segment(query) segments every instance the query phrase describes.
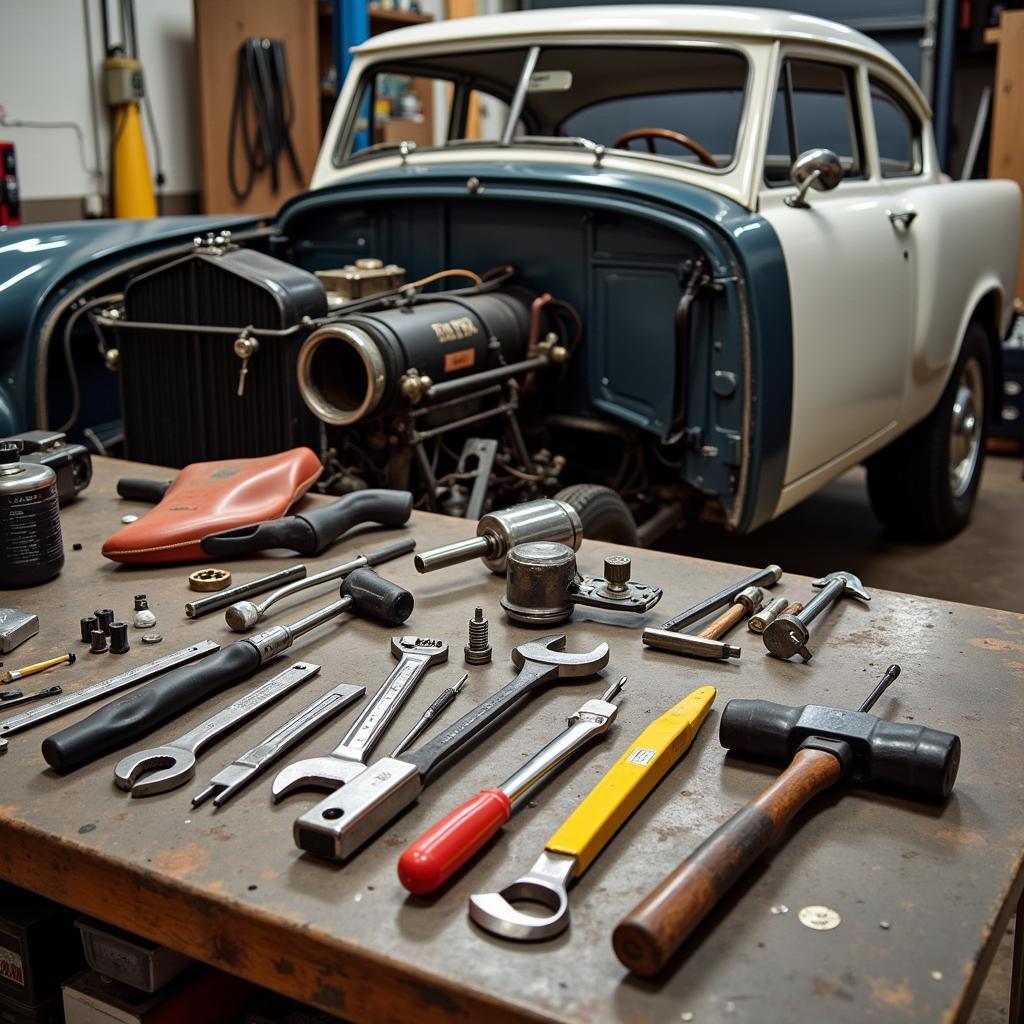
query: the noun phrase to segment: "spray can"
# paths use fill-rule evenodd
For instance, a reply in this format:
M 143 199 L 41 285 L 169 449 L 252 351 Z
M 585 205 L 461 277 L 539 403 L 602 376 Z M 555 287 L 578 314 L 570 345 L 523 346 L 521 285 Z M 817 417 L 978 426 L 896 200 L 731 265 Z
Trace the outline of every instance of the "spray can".
M 0 444 L 0 588 L 37 585 L 57 576 L 65 564 L 55 472 L 46 465 L 20 462 L 20 446 L 15 443 Z

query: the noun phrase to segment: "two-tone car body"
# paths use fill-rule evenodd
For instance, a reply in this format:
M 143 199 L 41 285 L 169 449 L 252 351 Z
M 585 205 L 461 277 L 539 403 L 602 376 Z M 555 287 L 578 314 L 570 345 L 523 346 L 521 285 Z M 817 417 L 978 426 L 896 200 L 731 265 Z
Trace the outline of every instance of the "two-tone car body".
M 538 389 L 524 417 L 526 456 L 513 471 L 529 473 L 536 451 L 565 453 L 536 473 L 539 489 L 588 482 L 612 487 L 653 535 L 699 503 L 716 509 L 732 529 L 750 530 L 787 510 L 849 467 L 867 460 L 875 509 L 886 522 L 941 537 L 966 523 L 980 474 L 987 421 L 998 414 L 999 345 L 1011 322 L 1020 233 L 1020 191 L 1009 181 L 950 181 L 940 172 L 926 99 L 888 51 L 854 30 L 816 18 L 761 9 L 632 5 L 532 12 L 444 22 L 384 34 L 358 48 L 329 127 L 309 192 L 289 202 L 251 244 L 304 271 L 325 271 L 371 257 L 402 266 L 411 281 L 444 269 L 510 266 L 531 296 L 552 295 L 574 311 L 580 329 L 565 364 Z M 22 420 L 53 427 L 55 331 L 67 322 L 50 293 L 50 318 L 8 319 L 22 329 L 20 383 L 6 401 Z M 52 232 L 21 230 L 0 238 L 0 288 L 17 289 L 34 257 L 26 236 L 47 244 Z M 323 360 L 317 374 L 353 374 L 359 397 L 373 397 L 378 363 L 349 331 L 352 359 Z M 372 401 L 363 416 L 325 418 L 362 448 L 392 442 L 398 413 L 390 409 L 381 443 Z M 384 460 L 350 457 L 342 468 L 359 483 L 388 478 Z M 425 388 L 481 370 L 452 360 Z M 294 382 L 323 421 L 313 380 Z M 75 302 L 102 294 L 83 273 Z M 398 364 L 411 412 L 421 396 Z M 418 477 L 436 500 L 438 478 Z

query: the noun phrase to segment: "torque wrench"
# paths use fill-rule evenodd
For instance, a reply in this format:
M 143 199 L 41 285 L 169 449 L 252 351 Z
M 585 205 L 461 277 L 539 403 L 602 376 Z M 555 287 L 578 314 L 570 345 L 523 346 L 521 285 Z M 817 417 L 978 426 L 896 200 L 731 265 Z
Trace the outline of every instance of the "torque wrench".
M 165 792 L 183 785 L 194 777 L 197 754 L 212 742 L 319 673 L 321 666 L 310 663 L 296 663 L 169 743 L 130 754 L 119 760 L 114 769 L 115 782 L 122 789 L 129 791 L 134 798 Z M 148 773 L 144 781 L 138 781 L 140 776 Z
M 0 735 L 12 735 L 40 722 L 48 720 L 154 677 L 168 670 L 204 657 L 219 649 L 220 644 L 207 640 L 166 655 L 106 680 L 92 684 L 72 693 L 65 693 L 56 699 L 38 707 L 20 713 L 0 721 Z
M 623 676 L 599 698 L 588 700 L 568 719 L 567 728 L 548 743 L 496 789 L 484 789 L 427 830 L 405 850 L 398 863 L 398 875 L 403 886 L 412 893 L 422 895 L 435 891 L 492 838 L 511 817 L 513 802 L 532 789 L 538 782 L 557 770 L 590 741 L 604 735 L 616 717 L 618 705 L 613 702 L 627 680 Z
M 365 687 L 339 684 L 280 727 L 255 746 L 241 755 L 215 775 L 207 786 L 192 799 L 192 807 L 198 807 L 212 796 L 214 807 L 221 806 L 281 756 L 324 723 L 339 714 L 364 695 Z

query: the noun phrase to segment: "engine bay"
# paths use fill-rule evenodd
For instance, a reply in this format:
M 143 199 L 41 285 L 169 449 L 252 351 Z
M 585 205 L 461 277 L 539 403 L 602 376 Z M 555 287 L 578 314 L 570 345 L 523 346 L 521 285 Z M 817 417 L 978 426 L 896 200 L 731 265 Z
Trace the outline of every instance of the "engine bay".
M 712 336 L 733 315 L 725 288 L 714 286 L 711 262 L 689 238 L 638 217 L 535 203 L 491 203 L 486 221 L 463 199 L 430 202 L 420 199 L 399 204 L 315 204 L 284 211 L 279 230 L 240 240 L 225 232 L 197 239 L 189 251 L 126 274 L 118 291 L 86 300 L 64 319 L 64 331 L 93 332 L 104 368 L 116 372 L 126 457 L 177 468 L 197 461 L 256 456 L 308 445 L 322 460 L 321 492 L 343 494 L 370 487 L 410 489 L 419 508 L 474 519 L 494 507 L 572 491 L 576 498 L 601 499 L 604 540 L 649 543 L 699 509 L 727 519 L 738 490 L 743 416 L 740 352 L 725 351 Z M 711 442 L 699 425 L 721 420 Z M 727 358 L 735 368 L 712 373 Z

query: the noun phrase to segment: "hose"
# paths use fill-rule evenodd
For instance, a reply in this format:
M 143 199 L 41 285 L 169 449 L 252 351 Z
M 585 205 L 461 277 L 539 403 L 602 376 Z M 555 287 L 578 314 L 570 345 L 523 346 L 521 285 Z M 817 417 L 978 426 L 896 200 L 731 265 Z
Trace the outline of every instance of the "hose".
M 252 191 L 257 174 L 269 169 L 272 193 L 280 191 L 279 162 L 284 155 L 291 166 L 295 179 L 301 186 L 305 181 L 291 138 L 291 128 L 294 117 L 294 101 L 289 80 L 284 42 L 264 38 L 252 38 L 245 41 L 239 50 L 238 69 L 228 139 L 228 170 L 230 189 L 238 201 L 244 201 Z M 239 145 L 244 153 L 247 166 L 245 182 L 240 185 L 236 165 L 236 155 Z M 250 125 L 249 114 L 250 106 L 256 123 Z

